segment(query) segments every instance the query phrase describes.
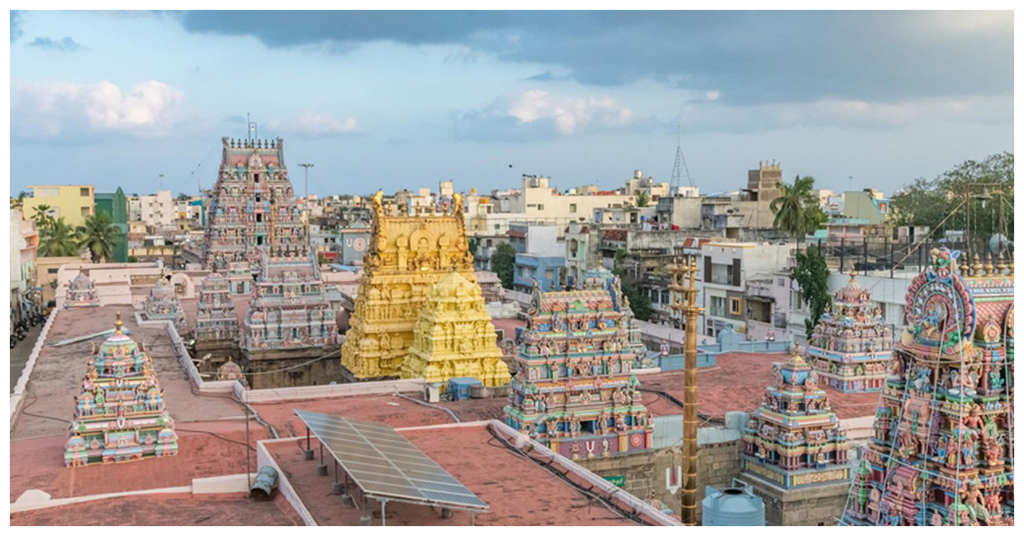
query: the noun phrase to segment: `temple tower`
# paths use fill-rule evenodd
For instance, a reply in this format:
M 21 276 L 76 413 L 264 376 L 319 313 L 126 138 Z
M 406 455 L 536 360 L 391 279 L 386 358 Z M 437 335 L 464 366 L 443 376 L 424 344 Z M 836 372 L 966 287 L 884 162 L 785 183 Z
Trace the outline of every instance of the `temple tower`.
M 222 160 L 209 213 L 205 239 L 206 266 L 217 271 L 226 270 L 231 262 L 256 263 L 264 250 L 275 256 L 292 255 L 304 255 L 308 249 L 308 240 L 303 230 L 301 217 L 284 162 L 283 140 L 232 140 L 225 137 L 223 141 Z
M 162 390 L 153 372 L 150 359 L 142 345 L 137 344 L 122 332 L 122 323 L 118 312 L 113 334 L 97 349 L 94 344 L 86 375 L 82 381 L 81 391 L 76 400 L 75 418 L 70 428 L 64 458 L 67 466 L 78 466 L 96 463 L 116 463 L 177 454 L 178 445 L 172 422 L 165 407 Z
M 161 272 L 161 277 L 150 290 L 148 295 L 142 306 L 142 316 L 144 320 L 153 321 L 170 321 L 174 323 L 175 328 L 180 331 L 184 328 L 186 323 L 185 314 L 177 297 L 175 287 L 168 283 L 167 277 Z
M 478 288 L 467 238 L 461 196 L 455 193 L 451 206 L 413 208 L 382 206 L 383 193 L 379 191 L 373 198 L 373 219 L 370 249 L 364 259 L 364 273 L 361 279 L 350 324 L 342 350 L 342 364 L 355 379 L 400 376 L 415 338 L 414 328 L 433 285 L 453 271 Z
M 198 342 L 211 342 L 234 341 L 238 335 L 238 321 L 230 293 L 228 280 L 221 274 L 214 272 L 204 279 L 200 288 L 196 320 L 195 337 Z
M 874 435 L 866 449 L 843 521 L 851 525 L 1013 525 L 1013 268 L 1003 262 L 983 264 L 978 258 L 958 266 L 959 253 L 944 248 L 931 250 L 931 266 L 911 281 L 906 298 L 907 326 L 895 347 L 893 362 L 876 413 Z
M 100 303 L 94 283 L 84 272 L 80 272 L 68 285 L 65 296 L 64 303 L 64 308 L 91 307 L 98 307 Z
M 497 345 L 497 334 L 485 306 L 480 287 L 456 272 L 452 272 L 433 285 L 428 298 L 421 308 L 419 318 L 414 329 L 414 338 L 408 357 L 404 360 L 401 372 L 402 378 L 424 378 L 428 383 L 441 382 L 443 386 L 450 378 L 471 377 L 479 379 L 486 387 L 499 387 L 507 384 L 511 378 L 507 365 L 501 360 L 502 354 Z
M 866 392 L 882 390 L 891 358 L 893 339 L 891 326 L 886 324 L 880 307 L 871 301 L 870 292 L 857 284 L 855 272 L 851 272 L 849 284 L 836 292 L 831 306 L 827 308 L 815 326 L 810 338 L 807 354 L 825 384 L 842 392 Z
M 527 323 L 516 359 L 517 373 L 511 384 L 513 391 L 511 404 L 505 407 L 506 421 L 513 428 L 527 434 L 562 454 L 574 458 L 612 455 L 653 447 L 653 421 L 643 403 L 638 380 L 633 371 L 640 363 L 629 340 L 628 318 L 618 278 L 605 269 L 587 273 L 581 280 L 578 290 L 545 293 L 535 286 Z

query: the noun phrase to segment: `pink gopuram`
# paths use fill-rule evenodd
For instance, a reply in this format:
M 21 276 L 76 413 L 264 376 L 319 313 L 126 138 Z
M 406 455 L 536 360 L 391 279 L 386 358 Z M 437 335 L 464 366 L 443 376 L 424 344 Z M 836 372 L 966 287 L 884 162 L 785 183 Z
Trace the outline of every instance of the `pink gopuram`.
M 836 292 L 832 304 L 819 319 L 810 338 L 807 354 L 825 384 L 842 392 L 869 392 L 882 390 L 892 356 L 893 335 L 891 326 L 886 324 L 880 307 L 871 301 L 870 292 L 857 284 L 855 272 L 851 272 L 849 284 Z
M 1013 437 L 1012 433 L 1013 337 L 1013 268 L 1003 262 L 982 264 L 980 259 L 958 266 L 957 254 L 943 248 L 931 251 L 932 266 L 913 280 L 906 296 L 907 327 L 895 348 L 893 363 L 877 410 L 873 436 L 858 470 L 843 522 L 857 525 L 1013 525 Z
M 91 307 L 98 307 L 100 303 L 94 283 L 84 272 L 80 272 L 68 285 L 64 303 L 64 308 Z

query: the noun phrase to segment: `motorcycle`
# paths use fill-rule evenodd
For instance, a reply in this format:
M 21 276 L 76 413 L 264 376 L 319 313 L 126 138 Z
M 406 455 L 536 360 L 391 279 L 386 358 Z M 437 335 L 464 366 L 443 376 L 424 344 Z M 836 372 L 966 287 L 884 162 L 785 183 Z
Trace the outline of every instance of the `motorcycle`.
M 12 334 L 10 337 L 10 347 L 11 349 L 15 348 L 16 344 L 17 344 L 17 340 L 16 336 Z

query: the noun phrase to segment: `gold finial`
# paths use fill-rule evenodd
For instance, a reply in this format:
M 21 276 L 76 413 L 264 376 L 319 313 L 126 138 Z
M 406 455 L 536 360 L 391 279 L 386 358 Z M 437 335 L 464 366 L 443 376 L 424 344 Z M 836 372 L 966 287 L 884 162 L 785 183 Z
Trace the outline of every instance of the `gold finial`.
M 850 271 L 850 284 L 854 284 L 856 283 L 856 279 L 857 273 L 855 269 L 854 269 Z
M 1003 253 L 1001 248 L 998 253 L 996 269 L 997 269 L 999 275 L 1003 275 L 1006 273 L 1007 267 Z
M 973 254 L 973 263 L 971 273 L 972 276 L 976 277 L 980 277 L 985 274 L 982 273 L 983 265 L 980 258 L 980 254 Z
M 121 319 L 121 314 L 119 310 L 116 314 L 116 319 L 114 323 L 115 330 L 115 334 L 122 334 L 122 329 L 123 323 Z
M 991 276 L 995 275 L 995 267 L 994 267 L 991 253 L 989 252 L 987 256 L 985 267 L 986 275 Z

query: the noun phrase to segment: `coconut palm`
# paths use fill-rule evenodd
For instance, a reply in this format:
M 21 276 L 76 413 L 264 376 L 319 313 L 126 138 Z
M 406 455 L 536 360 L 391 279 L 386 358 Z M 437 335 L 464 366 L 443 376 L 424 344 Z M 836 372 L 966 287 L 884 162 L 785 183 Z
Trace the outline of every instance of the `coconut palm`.
M 56 219 L 52 219 L 47 225 L 40 230 L 40 241 L 37 254 L 46 257 L 77 256 L 80 250 L 78 233 L 73 227 L 66 223 L 65 218 L 61 217 Z
M 781 195 L 770 203 L 770 208 L 775 215 L 773 226 L 786 232 L 802 243 L 806 234 L 814 232 L 825 219 L 825 215 L 818 206 L 818 202 L 813 193 L 814 183 L 814 178 L 809 176 L 801 177 L 797 175 L 792 185 L 780 184 Z
M 46 204 L 40 204 L 34 208 L 34 214 L 32 214 L 31 219 L 36 222 L 37 228 L 41 231 L 51 224 L 55 219 L 48 213 L 53 207 Z
M 87 218 L 84 225 L 77 228 L 80 238 L 79 245 L 88 249 L 94 262 L 104 262 L 112 257 L 114 248 L 121 236 L 121 230 L 114 223 L 109 213 L 99 212 Z
M 637 190 L 634 195 L 634 201 L 636 206 L 641 208 L 645 207 L 649 204 L 650 200 L 650 193 L 646 190 Z

